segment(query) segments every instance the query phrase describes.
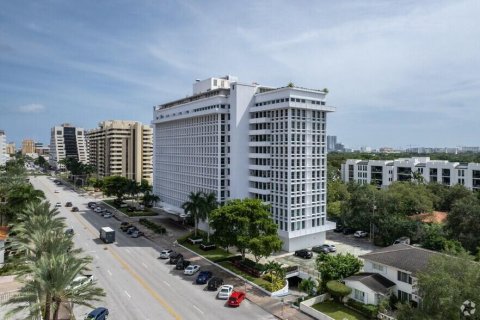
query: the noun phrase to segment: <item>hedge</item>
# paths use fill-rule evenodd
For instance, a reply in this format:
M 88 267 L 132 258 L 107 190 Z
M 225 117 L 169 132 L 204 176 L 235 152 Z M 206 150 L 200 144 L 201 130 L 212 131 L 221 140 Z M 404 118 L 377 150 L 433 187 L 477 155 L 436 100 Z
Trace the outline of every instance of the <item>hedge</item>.
M 346 304 L 364 315 L 372 319 L 376 319 L 376 317 L 378 313 L 378 307 L 374 305 L 368 304 L 364 304 L 360 302 L 350 299 L 349 299 Z
M 140 218 L 142 219 L 139 219 L 139 223 L 145 226 L 149 229 L 153 231 L 158 234 L 165 234 L 167 230 L 166 229 L 166 228 L 162 226 L 144 218 Z

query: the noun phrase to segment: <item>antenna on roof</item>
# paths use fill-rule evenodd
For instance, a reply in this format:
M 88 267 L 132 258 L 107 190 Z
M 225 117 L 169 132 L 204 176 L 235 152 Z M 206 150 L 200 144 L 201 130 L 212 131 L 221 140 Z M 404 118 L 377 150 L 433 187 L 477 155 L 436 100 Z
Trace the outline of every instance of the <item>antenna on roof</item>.
M 197 79 L 194 81 L 199 82 L 200 82 L 200 79 Z

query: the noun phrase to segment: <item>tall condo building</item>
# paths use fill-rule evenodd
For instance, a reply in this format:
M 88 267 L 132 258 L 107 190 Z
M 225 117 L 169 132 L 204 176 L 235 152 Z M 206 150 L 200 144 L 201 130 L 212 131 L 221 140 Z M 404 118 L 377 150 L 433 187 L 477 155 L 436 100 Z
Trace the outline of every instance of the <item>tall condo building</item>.
M 34 140 L 30 139 L 24 139 L 22 142 L 22 153 L 23 155 L 27 154 L 31 154 L 35 153 L 35 144 Z
M 59 126 L 54 126 L 51 130 L 50 153 L 50 157 L 49 161 L 51 166 L 57 169 L 63 169 L 66 167 L 59 162 L 66 158 L 73 158 L 85 164 L 88 162 L 88 156 L 86 147 L 85 132 L 83 128 L 78 128 L 66 123 Z
M 9 142 L 11 143 L 7 143 L 6 148 L 6 153 L 10 155 L 12 155 L 16 153 L 16 147 L 14 142 Z
M 5 131 L 1 130 L 0 131 L 0 165 L 5 165 L 6 162 L 8 157 L 7 149 L 7 145 Z
M 102 177 L 116 175 L 123 176 L 138 182 L 145 178 L 151 185 L 152 181 L 152 172 L 153 138 L 152 128 L 139 122 L 133 121 L 109 120 L 99 123 L 99 128 L 94 129 L 87 132 L 87 143 L 89 154 L 89 161 L 96 169 L 99 176 Z
M 283 250 L 291 251 L 323 243 L 326 231 L 334 228 L 334 224 L 326 220 L 326 133 L 327 113 L 336 110 L 325 103 L 325 91 L 291 86 L 276 88 L 238 82 L 235 77 L 227 76 L 220 78 L 210 78 L 193 84 L 193 95 L 154 107 L 154 179 L 153 186 L 155 194 L 159 196 L 166 211 L 176 215 L 182 213 L 181 205 L 188 199 L 188 194 L 193 191 L 214 192 L 220 204 L 232 198 L 258 198 L 271 205 L 272 218 L 278 226 L 278 232 L 283 242 Z

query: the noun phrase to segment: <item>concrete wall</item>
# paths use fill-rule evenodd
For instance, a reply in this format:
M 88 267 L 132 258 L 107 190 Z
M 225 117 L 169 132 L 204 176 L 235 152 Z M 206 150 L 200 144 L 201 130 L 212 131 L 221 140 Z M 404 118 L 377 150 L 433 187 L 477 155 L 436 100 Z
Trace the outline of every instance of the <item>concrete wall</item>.
M 328 294 L 324 294 L 304 301 L 300 303 L 300 310 L 305 313 L 316 319 L 323 320 L 334 320 L 334 319 L 323 313 L 311 307 L 314 305 L 318 303 L 320 303 L 326 300 L 329 296 Z

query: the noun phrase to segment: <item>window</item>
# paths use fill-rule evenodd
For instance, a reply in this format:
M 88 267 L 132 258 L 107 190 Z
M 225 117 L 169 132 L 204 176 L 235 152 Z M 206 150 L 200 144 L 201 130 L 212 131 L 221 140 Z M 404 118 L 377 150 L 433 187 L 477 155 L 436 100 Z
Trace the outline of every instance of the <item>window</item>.
M 363 303 L 364 301 L 365 294 L 364 292 L 357 289 L 354 289 L 354 299 Z
M 405 302 L 412 300 L 411 299 L 411 294 L 409 294 L 400 290 L 398 290 L 398 297 L 400 301 Z
M 412 284 L 412 279 L 409 274 L 399 271 L 397 271 L 397 280 L 407 283 Z
M 372 269 L 379 272 L 384 272 L 384 268 L 383 265 L 378 264 L 374 263 L 372 263 Z

